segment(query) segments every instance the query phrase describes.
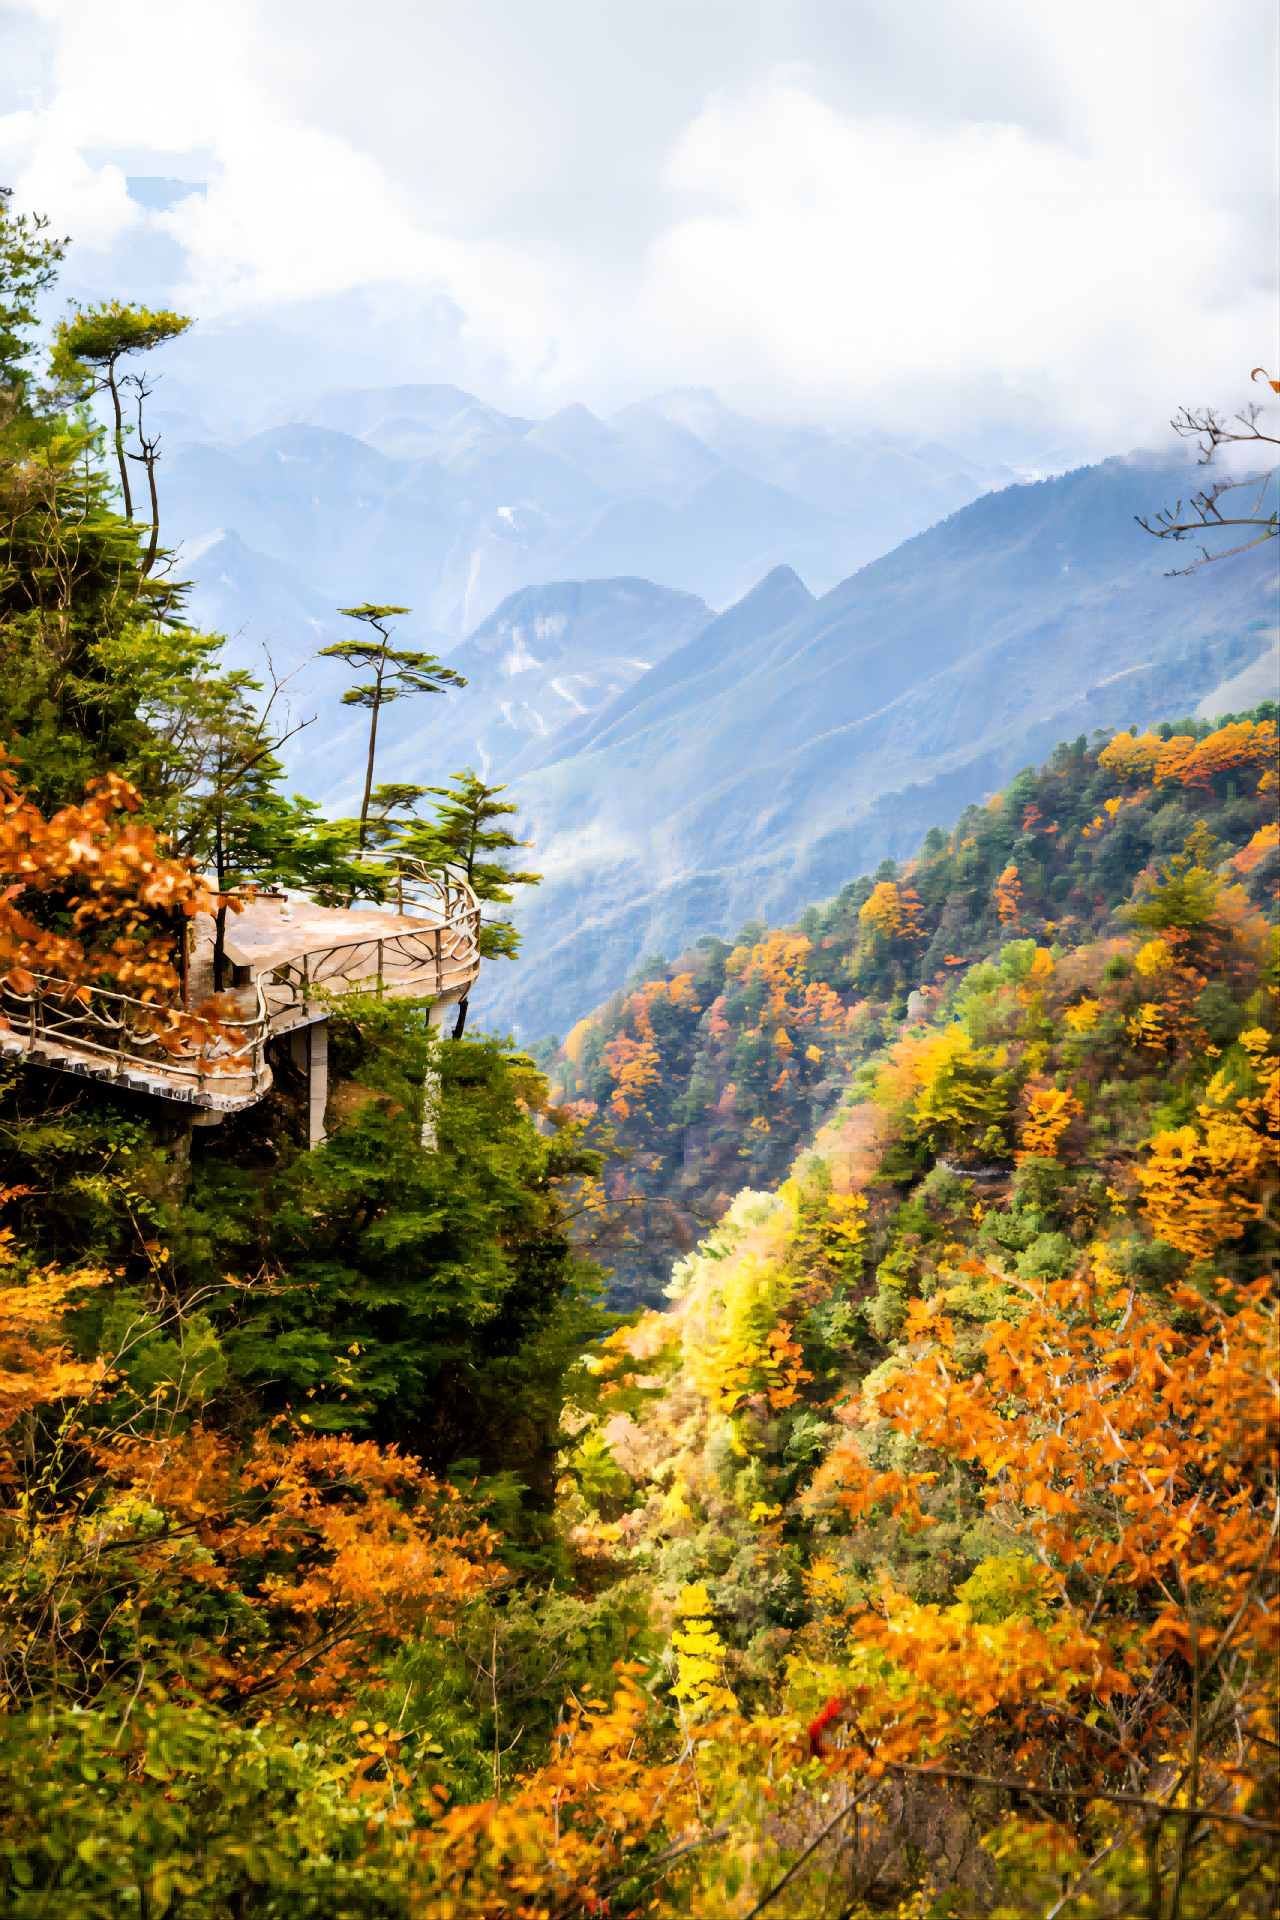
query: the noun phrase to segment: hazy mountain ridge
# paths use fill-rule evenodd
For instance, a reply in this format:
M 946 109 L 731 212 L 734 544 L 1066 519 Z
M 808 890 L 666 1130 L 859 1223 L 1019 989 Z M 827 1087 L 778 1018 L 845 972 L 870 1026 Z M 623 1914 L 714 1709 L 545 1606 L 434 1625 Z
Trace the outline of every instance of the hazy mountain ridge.
M 529 587 L 511 596 L 448 658 L 468 682 L 465 692 L 450 690 L 442 703 L 399 702 L 389 708 L 380 727 L 379 778 L 420 782 L 468 765 L 502 782 L 519 777 L 526 767 L 576 751 L 578 738 L 600 715 L 709 625 L 715 616 L 701 599 L 641 580 L 623 578 Z
M 199 551 L 217 529 L 235 534 L 250 551 L 298 569 L 330 608 L 323 639 L 336 638 L 335 607 L 370 596 L 410 605 L 421 629 L 460 640 L 519 587 L 573 578 L 641 577 L 696 595 L 719 607 L 733 603 L 776 564 L 787 564 L 821 589 L 983 492 L 1015 477 L 998 461 L 970 461 L 943 447 L 746 419 L 705 393 L 664 395 L 634 404 L 605 422 L 577 404 L 539 422 L 503 413 L 455 386 L 417 385 L 326 394 L 291 420 L 231 441 L 203 434 L 200 420 L 179 412 L 156 414 L 165 435 L 165 535 Z M 193 610 L 204 621 L 214 612 L 251 647 L 267 628 L 253 599 L 206 595 L 199 586 Z M 280 607 L 274 629 L 278 646 L 299 660 L 314 644 L 313 617 L 299 605 L 292 618 Z
M 1178 469 L 1119 460 L 979 500 L 809 604 L 799 581 L 776 574 L 599 714 L 572 753 L 535 767 L 518 782 L 526 823 L 548 877 L 520 912 L 527 958 L 485 981 L 486 1017 L 533 1034 L 557 1029 L 619 982 L 646 950 L 674 952 L 702 931 L 729 933 L 748 915 L 786 916 L 887 855 L 906 856 L 925 832 L 1078 732 L 1189 711 L 1268 650 L 1275 634 L 1275 573 L 1265 552 L 1245 554 L 1185 579 L 1167 578 L 1168 554 L 1132 523 L 1175 484 Z

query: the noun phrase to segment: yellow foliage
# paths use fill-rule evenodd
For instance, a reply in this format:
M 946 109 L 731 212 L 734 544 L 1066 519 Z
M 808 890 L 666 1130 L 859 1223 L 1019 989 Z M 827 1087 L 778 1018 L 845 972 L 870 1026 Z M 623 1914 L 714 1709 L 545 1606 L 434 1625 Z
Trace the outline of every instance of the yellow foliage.
M 1167 1025 L 1163 1008 L 1156 1004 L 1148 1003 L 1141 1006 L 1127 1023 L 1127 1033 L 1134 1047 L 1162 1048 L 1168 1037 Z
M 69 1274 L 52 1265 L 33 1273 L 24 1285 L 0 1289 L 0 1482 L 11 1478 L 15 1469 L 2 1439 L 19 1415 L 33 1408 L 90 1396 L 102 1382 L 107 1370 L 103 1361 L 79 1362 L 69 1359 L 63 1331 L 63 1317 L 81 1292 L 107 1285 L 112 1277 L 105 1269 L 85 1269 Z M 13 1266 L 16 1258 L 9 1229 L 0 1234 L 0 1265 Z M 0 1205 L 20 1195 L 25 1189 L 0 1190 Z
M 662 1514 L 664 1521 L 671 1523 L 692 1519 L 692 1512 L 687 1502 L 687 1488 L 684 1477 L 677 1475 L 663 1499 Z
M 1274 721 L 1240 721 L 1219 728 L 1198 743 L 1188 735 L 1175 736 L 1166 741 L 1149 732 L 1136 737 L 1124 732 L 1116 736 L 1099 756 L 1099 764 L 1122 781 L 1150 781 L 1157 785 L 1169 780 L 1177 780 L 1185 787 L 1209 787 L 1217 774 L 1255 766 L 1266 767 L 1275 757 L 1277 736 Z
M 594 1017 L 590 1015 L 576 1023 L 570 1031 L 563 1045 L 563 1051 L 567 1060 L 576 1066 L 581 1063 L 589 1035 L 596 1023 Z
M 1217 1247 L 1239 1237 L 1262 1210 L 1261 1183 L 1265 1173 L 1273 1172 L 1280 1129 L 1280 1057 L 1268 1051 L 1268 1035 L 1260 1028 L 1246 1032 L 1240 1037 L 1261 1086 L 1261 1095 L 1232 1101 L 1232 1089 L 1224 1074 L 1215 1075 L 1198 1110 L 1198 1124 L 1156 1134 L 1150 1143 L 1150 1161 L 1137 1172 L 1144 1191 L 1143 1206 L 1155 1235 L 1196 1258 L 1207 1258 Z
M 1004 1117 L 1008 1105 L 1003 1091 L 989 1075 L 993 1061 L 974 1048 L 966 1032 L 958 1026 L 938 1031 L 906 1036 L 896 1046 L 876 1097 L 891 1104 L 899 1096 L 903 1080 L 914 1093 L 911 1111 L 917 1132 L 949 1138 L 994 1126 Z
M 1075 1007 L 1067 1008 L 1063 1016 L 1066 1024 L 1072 1032 L 1079 1033 L 1089 1032 L 1096 1026 L 1102 1010 L 1101 1002 L 1090 999 L 1086 996 Z
M 710 1618 L 711 1609 L 705 1585 L 695 1584 L 683 1588 L 677 1604 L 677 1613 L 680 1623 L 673 1631 L 671 1645 L 676 1658 L 677 1677 L 672 1690 L 686 1719 L 695 1720 L 714 1712 L 735 1711 L 737 1703 L 734 1695 L 723 1683 L 725 1648 Z
M 847 1598 L 847 1576 L 835 1561 L 828 1556 L 818 1553 L 811 1558 L 801 1575 L 802 1590 L 812 1606 L 827 1610 L 836 1610 L 845 1605 Z
M 1172 958 L 1168 943 L 1162 939 L 1153 939 L 1139 948 L 1135 956 L 1135 965 L 1139 975 L 1148 978 L 1168 969 L 1171 964 Z
M 919 936 L 920 902 L 913 888 L 903 887 L 891 881 L 884 881 L 877 884 L 859 912 L 861 926 L 891 938 L 902 936 Z

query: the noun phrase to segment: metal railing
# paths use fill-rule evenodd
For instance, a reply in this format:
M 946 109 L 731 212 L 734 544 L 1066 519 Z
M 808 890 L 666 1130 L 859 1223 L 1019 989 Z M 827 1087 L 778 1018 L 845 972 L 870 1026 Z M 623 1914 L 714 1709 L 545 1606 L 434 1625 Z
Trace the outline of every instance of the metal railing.
M 251 1017 L 220 1016 L 215 1027 L 206 1022 L 194 1027 L 178 1008 L 89 985 L 78 985 L 57 977 L 27 972 L 31 987 L 22 991 L 8 975 L 0 980 L 0 1050 L 22 1052 L 31 1060 L 64 1070 L 77 1065 L 74 1055 L 100 1067 L 100 1077 L 116 1079 L 141 1074 L 147 1082 L 181 1086 L 198 1105 L 248 1105 L 262 1096 L 272 1082 L 264 1051 L 270 1023 L 260 986 L 255 992 L 256 1013 Z
M 20 990 L 8 975 L 0 979 L 0 1053 L 20 1052 L 37 1063 L 109 1079 L 140 1078 L 152 1090 L 225 1110 L 255 1103 L 272 1085 L 264 1048 L 272 1033 L 359 983 L 371 982 L 378 994 L 435 996 L 471 985 L 479 970 L 480 906 L 467 883 L 422 869 L 402 876 L 402 898 L 409 913 L 434 920 L 434 926 L 307 949 L 263 971 L 252 987 L 254 1010 L 230 1011 L 245 988 L 224 993 L 213 1030 L 203 1034 L 174 1006 L 41 974 L 26 973 L 30 990 Z
M 398 877 L 397 906 L 406 914 L 434 920 L 434 926 L 377 937 L 372 935 L 298 953 L 263 973 L 261 980 L 269 1017 L 273 1022 L 298 1011 L 309 1012 L 311 1005 L 362 982 L 373 983 L 377 996 L 415 994 L 438 996 L 461 986 L 465 992 L 478 973 L 481 908 L 470 886 L 453 876 L 433 872 L 407 861 Z

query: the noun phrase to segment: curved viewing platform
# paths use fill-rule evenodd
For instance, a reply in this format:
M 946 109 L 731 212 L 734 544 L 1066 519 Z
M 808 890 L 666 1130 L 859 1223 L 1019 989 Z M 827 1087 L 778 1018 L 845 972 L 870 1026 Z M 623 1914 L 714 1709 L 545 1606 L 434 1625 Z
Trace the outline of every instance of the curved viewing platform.
M 223 992 L 213 1032 L 182 1032 L 181 1014 L 198 1014 L 214 995 L 214 919 L 198 914 L 188 941 L 186 996 L 171 1005 L 89 987 L 72 988 L 62 979 L 32 973 L 28 992 L 0 981 L 0 1056 L 91 1079 L 201 1110 L 206 1124 L 254 1105 L 273 1085 L 267 1046 L 275 1039 L 289 1039 L 291 1058 L 311 1079 L 312 1140 L 322 1136 L 328 1062 L 324 1026 L 336 996 L 358 989 L 383 997 L 429 997 L 433 1023 L 465 999 L 479 974 L 480 907 L 466 882 L 416 875 L 401 893 L 410 911 L 325 909 L 267 893 L 225 918 Z

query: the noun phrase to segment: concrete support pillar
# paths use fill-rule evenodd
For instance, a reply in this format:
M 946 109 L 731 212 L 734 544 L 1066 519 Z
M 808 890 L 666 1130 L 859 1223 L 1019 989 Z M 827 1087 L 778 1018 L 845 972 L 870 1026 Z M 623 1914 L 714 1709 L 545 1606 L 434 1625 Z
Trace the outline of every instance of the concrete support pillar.
M 309 1099 L 309 1146 L 313 1149 L 324 1142 L 324 1119 L 328 1096 L 327 1021 L 319 1021 L 309 1028 L 310 1048 Z
M 308 1077 L 308 1147 L 313 1150 L 325 1140 L 324 1117 L 328 1094 L 327 1021 L 319 1021 L 305 1028 L 296 1029 L 290 1036 L 290 1054 L 294 1065 Z
M 435 1153 L 438 1145 L 437 1117 L 440 1094 L 440 1078 L 437 1072 L 428 1070 L 423 1089 L 423 1116 L 420 1139 L 423 1151 Z M 443 1006 L 436 1004 L 431 1007 L 428 1014 L 428 1025 L 439 1032 L 442 1028 L 446 1033 L 452 1031 L 452 1024 L 456 1019 L 456 1009 L 453 1005 Z

